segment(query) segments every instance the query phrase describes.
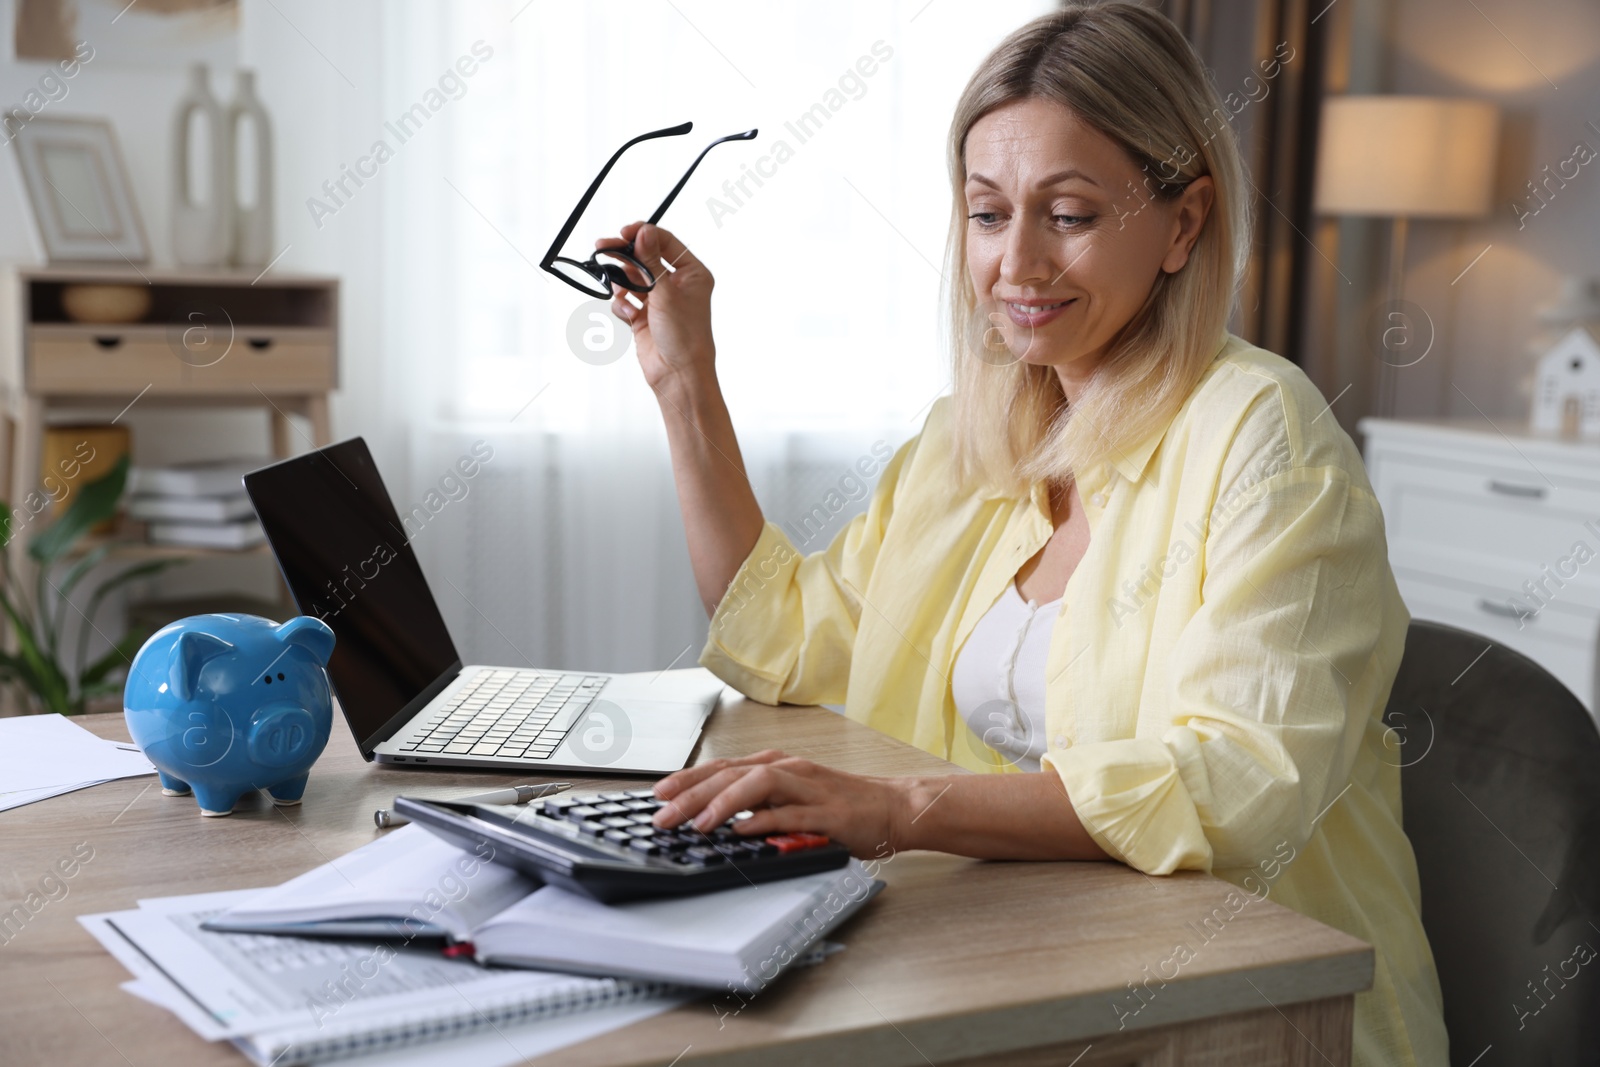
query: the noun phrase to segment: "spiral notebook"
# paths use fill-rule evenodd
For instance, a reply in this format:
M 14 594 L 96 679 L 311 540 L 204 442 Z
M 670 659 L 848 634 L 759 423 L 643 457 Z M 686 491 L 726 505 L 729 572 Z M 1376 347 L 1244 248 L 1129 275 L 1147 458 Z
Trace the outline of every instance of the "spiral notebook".
M 142 994 L 169 1009 L 205 1041 L 229 1041 L 261 1067 L 328 1062 L 477 1032 L 521 1026 L 609 1008 L 633 1007 L 617 1015 L 618 1025 L 681 1004 L 690 994 L 662 984 L 524 970 L 493 969 L 442 955 L 437 945 L 392 948 L 390 943 L 219 933 L 203 930 L 204 919 L 258 892 L 247 890 L 140 901 L 139 909 L 82 916 L 78 921 L 131 972 Z

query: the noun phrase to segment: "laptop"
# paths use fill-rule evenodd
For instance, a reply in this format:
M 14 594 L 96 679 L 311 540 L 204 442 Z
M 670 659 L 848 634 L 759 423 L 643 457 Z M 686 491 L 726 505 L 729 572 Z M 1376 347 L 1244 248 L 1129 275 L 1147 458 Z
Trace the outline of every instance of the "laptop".
M 337 639 L 327 669 L 340 706 L 365 760 L 401 766 L 464 767 L 628 775 L 665 775 L 685 766 L 707 718 L 724 686 L 705 670 L 624 674 L 463 664 L 365 441 L 358 437 L 250 472 L 242 480 L 299 611 L 329 624 Z

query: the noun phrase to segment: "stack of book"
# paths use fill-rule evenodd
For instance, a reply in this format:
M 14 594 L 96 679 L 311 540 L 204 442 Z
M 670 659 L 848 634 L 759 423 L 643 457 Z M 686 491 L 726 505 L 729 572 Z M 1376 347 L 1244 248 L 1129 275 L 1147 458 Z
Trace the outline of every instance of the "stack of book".
M 266 538 L 240 480 L 245 474 L 271 462 L 260 458 L 237 458 L 190 463 L 161 467 L 135 467 L 129 472 L 129 515 L 148 524 L 148 538 L 154 544 L 239 550 L 258 544 Z

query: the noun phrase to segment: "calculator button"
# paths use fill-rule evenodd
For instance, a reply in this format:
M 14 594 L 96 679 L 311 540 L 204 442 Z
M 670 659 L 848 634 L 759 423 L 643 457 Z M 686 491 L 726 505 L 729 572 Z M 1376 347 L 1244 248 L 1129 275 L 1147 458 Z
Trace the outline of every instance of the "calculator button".
M 578 824 L 578 828 L 579 832 L 587 836 L 600 836 L 610 829 L 600 822 L 592 821 L 583 821 Z
M 576 821 L 580 821 L 598 818 L 603 814 L 597 807 L 586 805 L 581 805 L 567 809 L 565 813 L 567 818 Z
M 712 848 L 696 846 L 686 849 L 683 855 L 683 862 L 689 863 L 700 866 L 709 866 L 721 863 L 725 859 L 722 855 Z
M 626 795 L 635 799 L 645 799 L 654 800 L 656 799 L 653 788 L 646 788 L 642 789 L 629 790 Z
M 629 848 L 644 855 L 652 856 L 661 854 L 662 850 L 660 846 L 651 840 L 640 837 L 633 837 L 629 843 Z
M 615 815 L 622 814 L 628 810 L 621 805 L 614 803 L 602 803 L 595 806 L 600 813 L 607 815 Z
M 616 802 L 630 799 L 628 792 L 603 792 L 597 795 L 599 800 L 610 802 Z
M 627 818 L 633 823 L 637 825 L 653 825 L 653 815 L 648 812 L 634 812 L 626 816 L 618 816 Z
M 617 829 L 607 829 L 603 835 L 606 840 L 621 844 L 626 844 L 632 840 L 632 837 L 623 830 Z
M 637 825 L 624 828 L 624 832 L 635 838 L 648 839 L 652 839 L 655 835 L 653 828 L 646 826 L 640 826 Z
M 767 837 L 766 842 L 776 848 L 780 854 L 785 854 L 824 846 L 828 844 L 829 840 L 826 836 L 807 833 L 793 833 L 795 834 L 776 835 Z
M 604 826 L 621 829 L 625 829 L 635 824 L 627 817 L 614 815 L 604 817 L 599 820 Z
M 623 802 L 624 807 L 633 811 L 653 811 L 657 810 L 662 806 L 662 802 L 657 800 L 631 799 L 627 801 Z

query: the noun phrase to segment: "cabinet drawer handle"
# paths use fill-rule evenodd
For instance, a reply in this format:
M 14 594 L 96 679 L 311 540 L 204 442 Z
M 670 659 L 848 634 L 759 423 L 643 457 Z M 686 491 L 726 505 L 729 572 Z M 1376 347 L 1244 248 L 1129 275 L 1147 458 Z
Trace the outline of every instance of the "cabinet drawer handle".
M 255 338 L 249 338 L 247 342 L 252 349 L 258 351 L 264 351 L 271 347 L 274 339 L 257 337 Z
M 122 337 L 117 335 L 96 335 L 93 340 L 97 346 L 103 349 L 109 350 L 114 349 L 120 346 L 122 342 Z
M 1504 604 L 1481 597 L 1477 602 L 1477 607 L 1483 612 L 1501 617 L 1515 619 L 1522 621 L 1533 621 L 1537 616 L 1533 611 L 1520 611 L 1509 604 Z
M 1515 484 L 1492 479 L 1488 483 L 1489 490 L 1499 494 L 1529 499 L 1541 499 L 1546 496 L 1546 487 Z

